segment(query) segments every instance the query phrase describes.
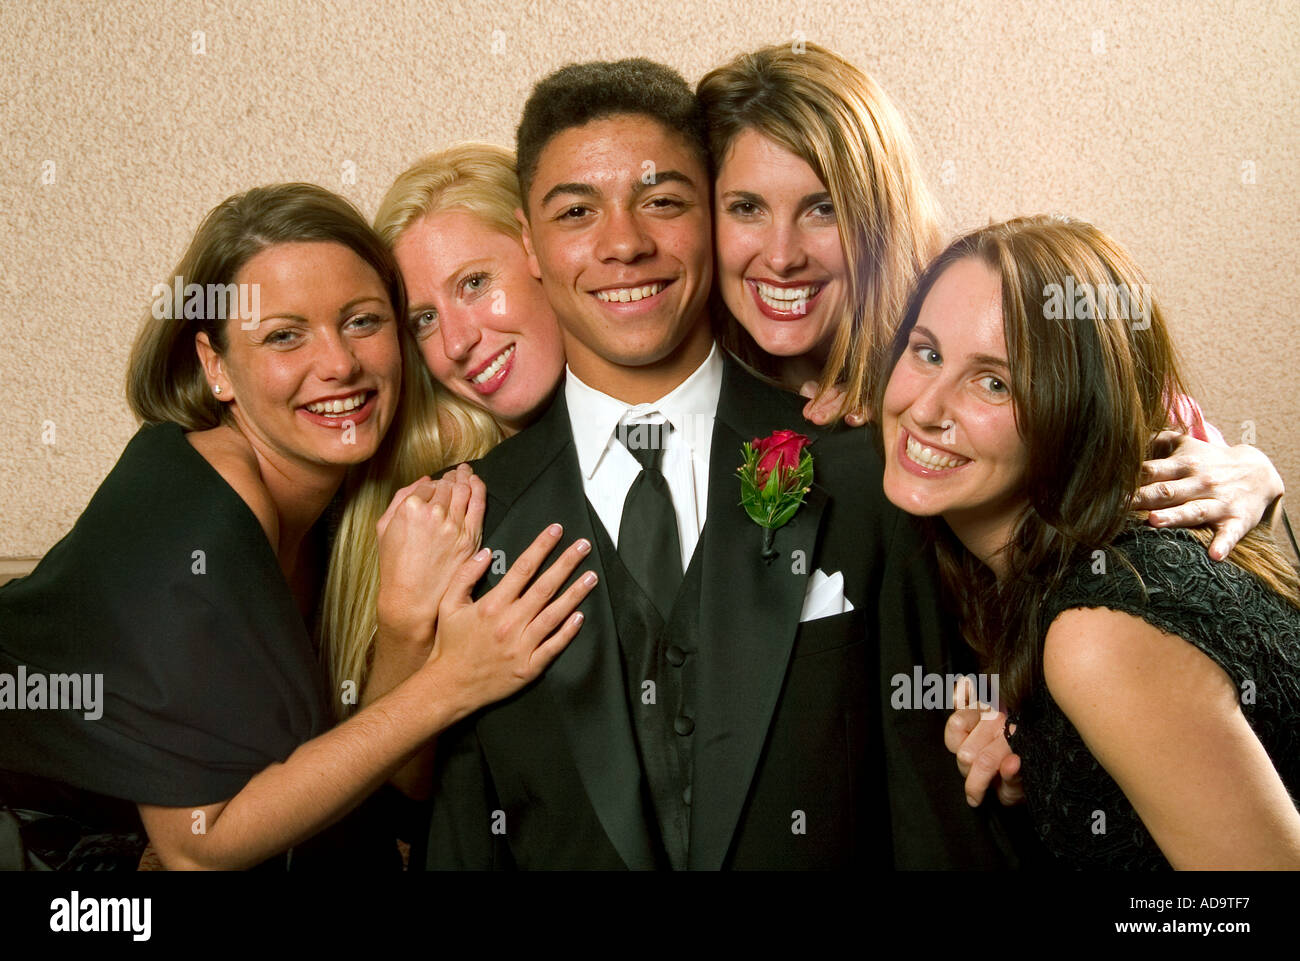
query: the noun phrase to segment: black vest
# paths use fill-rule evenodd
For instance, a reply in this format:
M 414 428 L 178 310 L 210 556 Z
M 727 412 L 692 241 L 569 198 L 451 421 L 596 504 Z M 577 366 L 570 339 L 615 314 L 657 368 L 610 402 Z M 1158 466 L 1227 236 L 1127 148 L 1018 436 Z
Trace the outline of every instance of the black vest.
M 638 748 L 645 789 L 655 813 L 663 857 L 674 870 L 686 869 L 689 846 L 693 738 L 696 698 L 693 667 L 697 656 L 702 551 L 697 548 L 685 573 L 667 623 L 622 562 L 603 524 L 588 502 L 588 508 L 614 614 L 625 683 L 625 694 Z

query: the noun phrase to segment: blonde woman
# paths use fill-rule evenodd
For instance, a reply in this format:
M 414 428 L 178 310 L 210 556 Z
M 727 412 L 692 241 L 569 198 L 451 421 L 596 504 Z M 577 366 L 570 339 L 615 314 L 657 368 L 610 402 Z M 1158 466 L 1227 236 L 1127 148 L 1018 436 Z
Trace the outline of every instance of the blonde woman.
M 537 279 L 530 272 L 515 211 L 520 206 L 513 154 L 504 148 L 482 143 L 464 143 L 425 157 L 398 176 L 380 204 L 374 228 L 391 248 L 400 267 L 408 298 L 407 316 L 427 368 L 419 377 L 420 399 L 409 408 L 407 435 L 398 442 L 399 455 L 386 465 L 375 464 L 343 517 L 331 564 L 323 630 L 335 689 L 360 690 L 360 697 L 336 702 L 344 717 L 394 687 L 420 666 L 432 643 L 439 601 L 446 588 L 445 559 L 448 552 L 465 554 L 478 546 L 478 530 L 468 531 L 445 512 L 415 513 L 381 540 L 377 533 L 390 523 L 396 489 L 458 462 L 481 456 L 501 439 L 522 429 L 546 406 L 564 372 L 563 346 L 555 316 Z M 418 795 L 428 768 L 416 762 L 395 782 L 410 794 Z M 392 605 L 380 611 L 380 580 Z M 396 639 L 413 635 L 425 640 L 413 646 Z
M 423 158 L 398 177 L 381 203 L 375 222 L 376 229 L 393 250 L 407 287 L 410 320 L 429 371 L 446 390 L 489 414 L 507 437 L 528 425 L 550 398 L 564 371 L 564 349 L 557 321 L 539 280 L 531 273 L 515 211 L 521 207 L 513 152 L 485 143 L 464 143 Z

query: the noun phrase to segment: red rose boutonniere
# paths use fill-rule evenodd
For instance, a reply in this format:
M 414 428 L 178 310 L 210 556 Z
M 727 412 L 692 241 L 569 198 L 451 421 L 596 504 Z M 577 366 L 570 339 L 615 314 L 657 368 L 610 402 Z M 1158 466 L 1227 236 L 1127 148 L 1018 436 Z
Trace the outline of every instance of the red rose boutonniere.
M 805 449 L 810 443 L 810 438 L 790 430 L 783 429 L 744 445 L 744 462 L 738 471 L 741 484 L 741 504 L 750 518 L 764 530 L 762 557 L 769 562 L 778 555 L 772 547 L 775 530 L 790 521 L 804 501 L 813 479 L 812 455 Z

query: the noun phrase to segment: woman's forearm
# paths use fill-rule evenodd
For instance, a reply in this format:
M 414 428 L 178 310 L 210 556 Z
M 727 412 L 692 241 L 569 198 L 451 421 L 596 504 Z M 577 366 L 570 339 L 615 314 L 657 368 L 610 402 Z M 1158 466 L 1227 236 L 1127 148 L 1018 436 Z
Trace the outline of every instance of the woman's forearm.
M 164 864 L 170 868 L 209 869 L 243 869 L 262 862 L 315 835 L 354 809 L 439 731 L 469 713 L 470 706 L 458 703 L 454 685 L 444 684 L 435 667 L 416 673 L 338 727 L 300 746 L 283 762 L 272 765 L 253 777 L 239 794 L 222 804 L 192 810 L 141 805 L 143 822 Z
M 395 635 L 381 625 L 376 632 L 373 661 L 363 682 L 359 700 L 359 709 L 363 709 L 381 699 L 418 671 L 428 659 L 431 645 L 413 642 Z
M 361 692 L 360 705 L 362 709 L 378 700 L 402 683 L 422 666 L 429 656 L 427 647 L 404 642 L 393 636 L 381 624 L 377 633 L 374 660 Z M 418 800 L 428 799 L 431 787 L 434 743 L 432 738 L 388 779 L 392 785 L 408 797 Z

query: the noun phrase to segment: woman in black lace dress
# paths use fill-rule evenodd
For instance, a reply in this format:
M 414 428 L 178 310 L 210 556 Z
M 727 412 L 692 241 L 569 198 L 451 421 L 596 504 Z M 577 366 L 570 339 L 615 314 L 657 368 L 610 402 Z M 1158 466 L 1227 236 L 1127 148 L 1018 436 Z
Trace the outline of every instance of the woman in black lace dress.
M 954 241 L 919 280 L 895 342 L 891 376 L 878 401 L 886 453 L 885 491 L 894 504 L 932 518 L 943 573 L 962 606 L 964 630 L 1000 683 L 1001 698 L 1016 726 L 1011 746 L 1021 756 L 1024 791 L 1038 834 L 1063 866 L 1087 868 L 1300 868 L 1300 601 L 1298 574 L 1260 530 L 1247 535 L 1222 564 L 1209 559 L 1209 531 L 1150 528 L 1129 506 L 1153 434 L 1179 421 L 1169 400 L 1185 392 L 1165 323 L 1141 273 L 1123 250 L 1089 224 L 1052 218 L 1024 218 L 982 228 Z

